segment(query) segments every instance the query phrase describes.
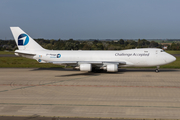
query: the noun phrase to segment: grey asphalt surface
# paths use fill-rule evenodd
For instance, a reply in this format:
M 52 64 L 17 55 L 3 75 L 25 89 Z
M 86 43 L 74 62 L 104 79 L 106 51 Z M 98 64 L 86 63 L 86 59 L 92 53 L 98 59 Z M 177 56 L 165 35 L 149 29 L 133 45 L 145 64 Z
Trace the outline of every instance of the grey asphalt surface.
M 34 116 L 23 117 L 19 117 L 15 116 L 17 117 L 9 116 L 0 116 L 0 120 L 112 120 L 112 118 L 107 119 L 109 118 L 72 118 L 58 117 L 41 117 L 37 115 L 32 115 Z M 116 118 L 113 120 L 139 120 L 137 119 L 116 119 Z
M 0 54 L 0 57 L 18 57 L 16 55 L 12 54 Z
M 178 57 L 180 56 L 180 54 L 172 54 L 173 56 Z
M 34 116 L 32 115 L 51 117 L 69 117 L 74 118 L 78 117 L 89 118 L 128 118 L 132 119 L 137 118 L 142 119 L 146 118 L 157 119 L 180 119 L 180 69 L 161 69 L 160 73 L 155 73 L 153 69 L 119 69 L 119 73 L 108 73 L 104 72 L 100 73 L 89 73 L 77 71 L 70 69 L 56 68 L 58 69 L 18 68 L 0 68 L 0 116 Z

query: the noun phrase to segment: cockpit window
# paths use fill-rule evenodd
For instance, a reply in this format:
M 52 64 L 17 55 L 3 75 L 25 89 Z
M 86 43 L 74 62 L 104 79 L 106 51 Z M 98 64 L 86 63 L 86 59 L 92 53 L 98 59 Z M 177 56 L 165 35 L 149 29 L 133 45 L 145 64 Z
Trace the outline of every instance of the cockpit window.
M 164 50 L 161 50 L 161 52 L 164 52 Z

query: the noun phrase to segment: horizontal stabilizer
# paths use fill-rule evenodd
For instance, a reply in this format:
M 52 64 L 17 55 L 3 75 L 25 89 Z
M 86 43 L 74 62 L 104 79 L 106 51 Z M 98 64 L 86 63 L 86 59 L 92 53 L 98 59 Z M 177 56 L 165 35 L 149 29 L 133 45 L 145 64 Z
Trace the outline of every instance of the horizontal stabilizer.
M 16 56 L 20 56 L 28 58 L 33 59 L 34 56 L 36 56 L 36 54 L 31 53 L 27 51 L 22 51 L 16 50 L 15 53 Z

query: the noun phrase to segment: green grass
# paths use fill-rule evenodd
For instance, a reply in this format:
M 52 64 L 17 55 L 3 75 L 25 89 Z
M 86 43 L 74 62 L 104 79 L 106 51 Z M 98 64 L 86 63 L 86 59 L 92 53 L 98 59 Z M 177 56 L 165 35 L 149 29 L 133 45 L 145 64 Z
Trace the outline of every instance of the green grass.
M 59 67 L 63 67 L 63 66 L 51 64 L 49 63 L 39 63 L 35 60 L 21 57 L 0 57 L 0 68 L 50 68 Z
M 175 61 L 171 63 L 166 65 L 160 66 L 160 68 L 180 68 L 180 57 L 176 57 L 176 61 Z
M 0 51 L 0 54 L 14 54 L 14 51 Z
M 180 54 L 180 51 L 168 50 L 164 51 L 170 54 Z

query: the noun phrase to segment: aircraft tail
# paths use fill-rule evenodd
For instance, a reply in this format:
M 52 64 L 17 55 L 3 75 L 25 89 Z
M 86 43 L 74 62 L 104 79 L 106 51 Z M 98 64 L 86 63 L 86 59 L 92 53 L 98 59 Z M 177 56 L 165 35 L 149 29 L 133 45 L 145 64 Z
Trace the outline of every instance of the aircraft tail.
M 12 33 L 17 45 L 19 50 L 44 50 L 44 48 L 43 48 L 34 40 L 20 28 L 18 27 L 10 27 Z

